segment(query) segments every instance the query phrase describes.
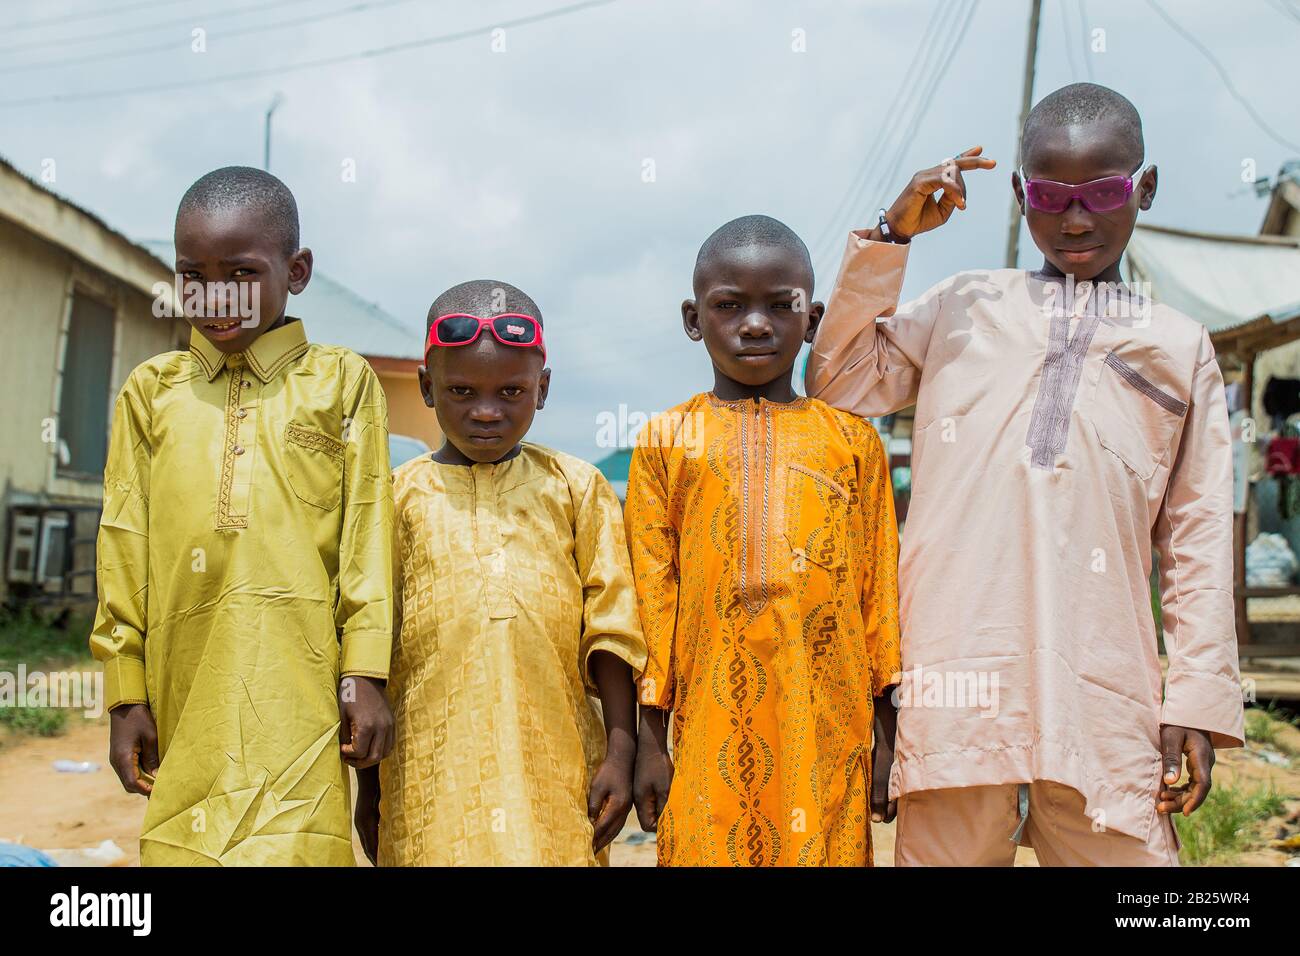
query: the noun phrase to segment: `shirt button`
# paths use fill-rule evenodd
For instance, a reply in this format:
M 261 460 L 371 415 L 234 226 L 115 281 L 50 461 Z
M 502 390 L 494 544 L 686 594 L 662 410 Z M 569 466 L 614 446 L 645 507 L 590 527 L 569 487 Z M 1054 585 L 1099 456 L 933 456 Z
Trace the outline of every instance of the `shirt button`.
M 233 453 L 238 456 L 244 454 L 244 449 L 241 445 L 236 445 L 233 450 Z
M 245 408 L 240 408 L 237 413 L 237 417 L 241 419 L 245 418 L 247 416 L 247 412 Z
M 247 381 L 241 381 L 241 387 L 246 389 L 251 387 L 251 383 Z

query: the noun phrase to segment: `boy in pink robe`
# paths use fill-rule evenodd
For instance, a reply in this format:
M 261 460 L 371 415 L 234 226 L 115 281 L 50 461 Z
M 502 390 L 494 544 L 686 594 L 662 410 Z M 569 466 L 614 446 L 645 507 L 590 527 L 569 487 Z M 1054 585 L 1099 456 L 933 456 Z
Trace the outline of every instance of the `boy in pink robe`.
M 933 175 L 919 174 L 875 230 L 853 233 L 809 362 L 808 393 L 861 416 L 886 415 L 915 403 L 912 498 L 900 559 L 903 677 L 890 796 L 898 801 L 898 865 L 1011 865 L 1017 844 L 1032 845 L 1044 865 L 1176 865 L 1178 845 L 1170 814 L 1194 812 L 1209 791 L 1215 748 L 1242 745 L 1243 711 L 1234 629 L 1231 446 L 1222 379 L 1205 327 L 1123 285 L 1118 267 L 1140 209 L 1149 209 L 1156 191 L 1156 168 L 1145 164 L 1140 118 L 1129 100 L 1103 87 L 1078 83 L 1049 95 L 1032 110 L 1023 131 L 1022 168 L 1011 181 L 1044 262 L 1038 270 L 969 271 L 945 280 L 908 305 L 897 307 L 910 237 L 937 225 L 965 203 L 956 160 L 941 166 L 952 183 L 936 201 Z M 1149 590 L 1153 548 L 1159 552 L 1159 586 L 1168 674 L 1163 686 Z M 1178 787 L 1185 756 L 1189 783 Z

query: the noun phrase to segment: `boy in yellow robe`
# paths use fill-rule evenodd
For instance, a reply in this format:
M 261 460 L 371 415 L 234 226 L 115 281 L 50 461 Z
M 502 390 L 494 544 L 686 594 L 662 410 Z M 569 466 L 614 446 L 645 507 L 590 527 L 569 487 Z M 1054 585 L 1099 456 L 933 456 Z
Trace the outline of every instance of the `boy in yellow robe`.
M 90 648 L 104 664 L 111 719 L 110 759 L 126 790 L 150 796 L 140 840 L 144 865 L 352 865 L 347 760 L 358 767 L 376 763 L 391 745 L 392 719 L 383 692 L 391 647 L 391 490 L 388 476 L 386 403 L 378 379 L 362 357 L 342 348 L 309 344 L 301 321 L 285 316 L 288 293 L 299 294 L 312 276 L 312 251 L 300 247 L 296 203 L 283 183 L 261 170 L 233 166 L 209 173 L 192 186 L 180 203 L 175 230 L 176 263 L 193 327 L 190 350 L 162 354 L 136 367 L 123 387 L 114 412 L 97 553 L 99 605 Z
M 396 630 L 391 687 L 397 727 L 395 753 L 378 768 L 361 773 L 356 825 L 368 854 L 381 865 L 590 865 L 607 862 L 603 849 L 618 834 L 630 810 L 635 748 L 635 676 L 646 662 L 618 500 L 596 467 L 567 455 L 522 441 L 549 388 L 539 309 L 527 295 L 505 283 L 482 280 L 460 284 L 439 296 L 430 310 L 425 365 L 419 372 L 420 386 L 446 437 L 441 449 L 399 467 L 393 475 L 396 506 Z
M 811 341 L 824 306 L 810 301 L 814 275 L 806 246 L 788 227 L 766 216 L 750 216 L 727 223 L 706 240 L 696 261 L 693 297 L 681 305 L 686 333 L 705 343 L 714 369 L 714 387 L 653 420 L 634 448 L 625 516 L 649 661 L 640 684 L 642 711 L 635 791 L 641 826 L 657 830 L 660 865 L 866 865 L 871 862 L 870 817 L 884 809 L 895 713 L 888 696 L 899 667 L 896 528 L 885 451 L 872 425 L 793 391 L 790 374 L 802 344 Z M 671 761 L 665 744 L 669 710 L 673 713 L 674 747 Z

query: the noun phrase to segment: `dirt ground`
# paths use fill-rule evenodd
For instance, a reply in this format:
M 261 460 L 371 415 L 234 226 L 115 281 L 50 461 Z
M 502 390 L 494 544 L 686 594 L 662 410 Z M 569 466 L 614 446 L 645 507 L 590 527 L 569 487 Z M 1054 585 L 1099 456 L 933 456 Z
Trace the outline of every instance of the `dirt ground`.
M 138 838 L 145 807 L 145 799 L 124 792 L 106 761 L 108 727 L 106 717 L 92 722 L 73 717 L 65 734 L 49 738 L 0 733 L 0 840 L 19 842 L 42 849 L 73 849 L 93 847 L 109 839 L 123 851 L 120 865 L 138 865 Z M 1288 766 L 1276 766 L 1263 756 L 1261 748 L 1252 745 L 1244 749 L 1220 752 L 1214 781 L 1252 787 L 1269 784 L 1289 798 L 1288 811 L 1300 809 L 1300 761 L 1291 759 Z M 656 863 L 653 836 L 640 833 L 633 816 L 611 850 L 611 864 L 617 866 L 652 866 Z M 1238 865 L 1284 866 L 1290 855 L 1268 845 L 1266 837 L 1280 834 L 1286 827 L 1282 816 L 1261 827 L 1261 845 L 1231 861 Z M 894 825 L 872 825 L 877 865 L 892 866 Z M 52 767 L 54 760 L 91 761 L 101 768 L 86 774 L 57 773 Z M 1285 727 L 1285 741 L 1300 753 L 1300 729 Z M 1032 849 L 1020 849 L 1016 865 L 1037 866 Z M 357 861 L 366 865 L 358 844 Z

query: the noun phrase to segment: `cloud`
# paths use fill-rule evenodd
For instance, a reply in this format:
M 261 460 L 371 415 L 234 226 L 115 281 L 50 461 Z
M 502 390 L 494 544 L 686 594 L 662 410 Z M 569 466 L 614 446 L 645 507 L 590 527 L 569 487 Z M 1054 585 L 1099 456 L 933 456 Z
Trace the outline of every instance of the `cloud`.
M 229 163 L 261 164 L 263 112 L 276 91 L 286 97 L 275 117 L 272 168 L 294 187 L 318 268 L 417 327 L 436 292 L 466 278 L 490 276 L 524 286 L 545 309 L 556 385 L 532 437 L 580 455 L 594 456 L 595 415 L 623 404 L 646 412 L 676 404 L 713 383 L 707 356 L 680 331 L 679 310 L 698 245 L 717 225 L 737 215 L 762 211 L 781 218 L 818 248 L 819 296 L 826 296 L 846 229 L 870 221 L 915 170 L 978 141 L 1003 165 L 971 182 L 971 208 L 914 247 L 905 292 L 912 295 L 958 269 L 1000 265 L 1010 206 L 1007 182 L 1013 152 L 1025 24 L 1003 4 L 982 3 L 914 137 L 896 154 L 884 126 L 897 97 L 918 81 L 916 58 L 934 3 L 625 1 L 506 32 L 506 52 L 493 53 L 490 32 L 464 41 L 312 71 L 187 90 L 0 112 L 0 151 L 31 174 L 46 156 L 59 160 L 57 189 L 138 238 L 169 234 L 178 196 L 203 171 Z M 1146 9 L 1114 0 L 1091 0 L 1085 25 L 1108 30 L 1108 52 L 1090 59 L 1098 80 L 1130 93 L 1147 117 L 1149 157 L 1162 165 L 1161 193 L 1149 221 L 1221 231 L 1255 231 L 1263 208 L 1254 197 L 1230 198 L 1248 155 L 1268 174 L 1285 158 L 1224 95 L 1214 72 Z M 409 3 L 258 35 L 223 39 L 222 30 L 258 22 L 210 11 L 208 54 L 189 52 L 189 29 L 153 30 L 78 46 L 78 54 L 175 38 L 174 51 L 54 71 L 7 74 L 5 98 L 178 81 L 357 51 L 548 10 L 541 0 L 490 3 Z M 1258 108 L 1280 129 L 1299 126 L 1295 99 L 1268 72 L 1291 55 L 1297 24 L 1280 19 L 1269 31 L 1212 3 L 1190 9 L 1189 27 L 1211 45 Z M 1041 37 L 1037 95 L 1072 80 L 1062 26 L 1049 8 Z M 857 194 L 850 187 L 858 171 L 874 161 L 879 173 Z M 60 35 L 46 28 L 21 33 L 23 40 Z M 803 30 L 807 52 L 793 50 L 793 30 Z M 355 183 L 343 177 L 347 160 L 355 162 Z

